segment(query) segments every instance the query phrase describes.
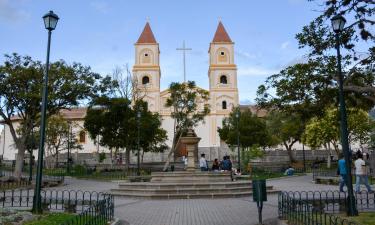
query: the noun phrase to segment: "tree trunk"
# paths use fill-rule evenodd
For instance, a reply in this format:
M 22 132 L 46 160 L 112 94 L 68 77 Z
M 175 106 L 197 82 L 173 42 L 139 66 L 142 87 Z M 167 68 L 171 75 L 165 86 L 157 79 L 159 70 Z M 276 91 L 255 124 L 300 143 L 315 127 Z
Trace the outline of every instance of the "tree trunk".
M 130 160 L 130 151 L 132 151 L 128 148 L 126 148 L 126 153 L 125 151 L 126 154 L 125 159 L 126 167 L 125 167 L 127 172 L 129 172 Z
M 18 137 L 11 121 L 8 122 L 10 123 L 7 123 L 8 126 L 14 142 L 18 151 L 16 160 L 16 164 L 14 170 L 13 176 L 17 179 L 19 180 L 21 178 L 24 161 L 25 151 L 26 151 L 23 139 Z
M 55 164 L 55 168 L 58 168 L 58 152 L 56 149 L 56 153 Z
M 297 161 L 294 156 L 292 151 L 292 147 L 295 142 L 293 142 L 289 145 L 285 142 L 284 141 L 284 146 L 285 146 L 289 157 L 290 163 L 294 163 L 297 162 Z
M 143 165 L 144 155 L 145 152 L 142 150 L 141 161 L 141 167 Z
M 16 179 L 20 179 L 21 177 L 24 163 L 25 149 L 22 145 L 22 147 L 17 145 L 18 151 L 16 161 L 15 169 L 13 174 Z

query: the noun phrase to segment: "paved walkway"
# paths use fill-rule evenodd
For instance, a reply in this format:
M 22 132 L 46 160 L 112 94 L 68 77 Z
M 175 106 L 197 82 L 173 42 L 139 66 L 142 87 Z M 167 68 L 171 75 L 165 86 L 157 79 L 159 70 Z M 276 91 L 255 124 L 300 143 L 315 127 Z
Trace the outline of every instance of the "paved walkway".
M 145 200 L 116 197 L 115 202 L 115 216 L 127 222 L 123 224 L 138 225 L 238 225 L 248 225 L 257 224 L 258 220 L 258 216 L 256 204 L 251 198 L 217 199 L 170 200 Z M 322 190 L 337 190 L 338 186 L 316 184 L 312 183 L 312 177 L 308 175 L 306 176 L 290 177 L 281 179 L 269 180 L 266 184 L 273 185 L 277 190 L 290 191 L 305 191 L 309 190 L 313 191 Z M 59 189 L 74 189 L 98 191 L 107 191 L 112 188 L 117 187 L 116 183 L 85 180 L 79 180 L 67 177 L 65 186 L 59 187 Z M 268 195 L 268 201 L 264 203 L 263 215 L 263 219 L 268 219 L 277 218 L 277 194 Z

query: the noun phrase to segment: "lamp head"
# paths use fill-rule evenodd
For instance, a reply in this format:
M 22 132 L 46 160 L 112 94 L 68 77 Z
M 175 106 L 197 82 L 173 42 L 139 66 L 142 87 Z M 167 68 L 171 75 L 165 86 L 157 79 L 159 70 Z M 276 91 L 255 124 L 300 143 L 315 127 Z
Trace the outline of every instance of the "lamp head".
M 57 23 L 59 19 L 59 18 L 53 11 L 49 11 L 48 13 L 43 16 L 44 24 L 45 24 L 45 28 L 50 31 L 54 30 L 56 27 Z
M 337 15 L 335 16 L 331 19 L 332 27 L 334 31 L 334 32 L 338 33 L 342 31 L 344 28 L 346 21 L 346 19 L 341 15 Z

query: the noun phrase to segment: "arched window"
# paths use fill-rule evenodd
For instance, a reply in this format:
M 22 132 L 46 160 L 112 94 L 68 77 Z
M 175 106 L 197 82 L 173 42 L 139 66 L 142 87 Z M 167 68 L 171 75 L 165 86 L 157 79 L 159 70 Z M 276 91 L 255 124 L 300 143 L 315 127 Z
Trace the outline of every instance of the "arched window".
M 227 109 L 227 102 L 226 101 L 222 101 L 222 109 Z
M 142 79 L 142 84 L 145 85 L 149 83 L 149 77 L 148 76 L 144 76 Z
M 81 132 L 80 130 L 79 137 L 79 142 L 81 143 L 85 143 L 86 141 L 86 132 L 82 130 Z
M 227 84 L 228 83 L 227 80 L 227 76 L 223 75 L 220 77 L 220 83 L 223 84 Z

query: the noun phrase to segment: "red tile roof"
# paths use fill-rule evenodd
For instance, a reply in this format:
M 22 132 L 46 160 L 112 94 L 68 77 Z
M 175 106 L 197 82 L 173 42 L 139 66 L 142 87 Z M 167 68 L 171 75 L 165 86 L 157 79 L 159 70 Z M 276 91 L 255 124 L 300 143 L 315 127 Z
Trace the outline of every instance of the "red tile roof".
M 157 43 L 153 33 L 150 26 L 148 22 L 147 22 L 137 42 L 135 43 L 140 44 L 140 43 L 144 44 L 155 44 Z
M 220 21 L 218 25 L 217 29 L 212 42 L 232 42 L 221 21 Z

